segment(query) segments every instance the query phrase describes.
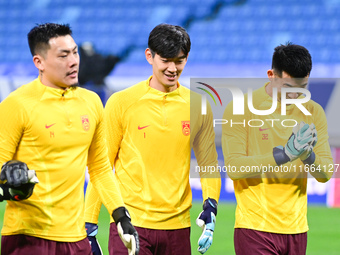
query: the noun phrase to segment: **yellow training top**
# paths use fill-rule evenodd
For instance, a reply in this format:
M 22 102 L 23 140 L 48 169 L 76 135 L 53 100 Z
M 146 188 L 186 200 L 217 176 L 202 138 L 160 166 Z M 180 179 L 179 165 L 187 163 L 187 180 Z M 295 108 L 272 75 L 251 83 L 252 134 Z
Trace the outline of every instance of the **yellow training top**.
M 193 147 L 199 166 L 217 166 L 217 155 L 214 140 L 215 136 L 213 128 L 212 113 L 208 107 L 208 115 L 201 116 L 199 107 L 190 108 L 190 90 L 178 84 L 178 88 L 172 92 L 164 93 L 149 86 L 150 79 L 139 83 L 129 88 L 114 94 L 109 99 L 105 108 L 105 120 L 110 162 L 115 168 L 115 173 L 119 182 L 123 199 L 131 215 L 133 224 L 140 227 L 154 229 L 177 229 L 189 227 L 190 223 L 189 209 L 191 208 L 192 196 L 189 182 L 190 162 L 191 158 L 190 152 Z M 90 184 L 86 196 L 85 214 L 86 222 L 97 223 L 100 206 L 100 202 Z M 220 178 L 205 178 L 201 176 L 204 200 L 210 197 L 218 200 L 220 192 L 221 182 Z M 199 94 L 192 94 L 196 101 L 200 101 Z
M 314 150 L 316 157 L 314 169 L 320 166 L 320 172 L 311 173 L 318 181 L 325 182 L 331 177 L 332 173 L 325 170 L 333 163 L 328 138 L 326 116 L 321 106 L 311 100 L 303 105 L 312 115 L 305 115 L 294 105 L 287 106 L 287 115 L 281 115 L 281 106 L 279 102 L 275 112 L 268 115 L 256 115 L 247 110 L 244 115 L 233 115 L 232 102 L 226 107 L 223 118 L 230 122 L 222 126 L 222 147 L 226 166 L 235 166 L 234 170 L 229 169 L 228 175 L 234 182 L 235 194 L 237 202 L 235 228 L 245 228 L 274 233 L 291 234 L 302 233 L 308 231 L 307 218 L 307 174 L 304 169 L 304 165 L 300 159 L 285 164 L 281 166 L 286 168 L 272 168 L 277 166 L 273 156 L 273 148 L 279 146 L 285 146 L 292 132 L 293 127 L 283 127 L 293 125 L 295 120 L 298 124 L 302 121 L 309 124 L 314 123 L 316 127 L 318 140 Z M 272 98 L 266 92 L 264 86 L 256 90 L 252 94 L 254 108 L 258 110 L 266 110 L 272 107 Z M 267 167 L 263 173 L 248 173 L 249 169 L 255 166 Z M 231 118 L 234 125 L 230 124 Z M 247 96 L 244 101 L 247 102 Z
M 98 96 L 94 93 L 82 88 L 56 89 L 43 85 L 39 78 L 21 87 L 9 95 L 0 105 L 0 164 L 12 159 L 16 159 L 25 162 L 30 169 L 34 169 L 40 182 L 36 185 L 32 196 L 27 200 L 17 202 L 8 200 L 5 213 L 2 235 L 24 234 L 50 240 L 66 242 L 74 242 L 86 238 L 84 215 L 84 181 L 86 165 L 88 166 L 90 177 L 99 195 L 110 212 L 123 204 L 115 177 L 112 173 L 105 145 L 103 123 L 103 106 Z

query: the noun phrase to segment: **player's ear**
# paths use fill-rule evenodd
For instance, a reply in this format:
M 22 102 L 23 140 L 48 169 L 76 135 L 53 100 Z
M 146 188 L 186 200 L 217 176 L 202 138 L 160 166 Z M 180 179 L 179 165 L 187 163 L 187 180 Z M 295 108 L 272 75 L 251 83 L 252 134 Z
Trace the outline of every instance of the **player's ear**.
M 151 50 L 148 48 L 145 50 L 145 55 L 146 59 L 151 66 L 153 63 L 153 58 Z
M 39 71 L 44 71 L 44 63 L 43 59 L 44 60 L 42 56 L 40 55 L 34 55 L 33 57 L 33 61 L 36 67 Z
M 272 81 L 274 78 L 274 71 L 271 69 L 267 71 L 267 75 L 270 81 Z

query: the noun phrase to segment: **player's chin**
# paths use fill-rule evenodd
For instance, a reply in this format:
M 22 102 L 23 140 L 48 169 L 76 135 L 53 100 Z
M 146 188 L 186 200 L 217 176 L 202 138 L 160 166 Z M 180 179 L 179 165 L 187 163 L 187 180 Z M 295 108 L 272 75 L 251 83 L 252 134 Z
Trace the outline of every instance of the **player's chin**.
M 177 81 L 175 82 L 168 83 L 170 82 L 165 83 L 165 86 L 169 88 L 174 87 L 178 86 L 177 85 Z
M 177 84 L 178 80 L 178 79 L 177 75 L 176 77 L 172 79 L 167 79 L 169 78 L 165 79 L 165 84 L 168 84 L 169 86 L 173 86 Z
M 78 78 L 74 78 L 70 79 L 66 79 L 68 80 L 65 82 L 69 87 L 74 87 L 79 86 Z
M 74 88 L 79 86 L 79 85 L 78 81 L 77 83 L 71 84 L 70 87 L 72 88 L 73 87 Z

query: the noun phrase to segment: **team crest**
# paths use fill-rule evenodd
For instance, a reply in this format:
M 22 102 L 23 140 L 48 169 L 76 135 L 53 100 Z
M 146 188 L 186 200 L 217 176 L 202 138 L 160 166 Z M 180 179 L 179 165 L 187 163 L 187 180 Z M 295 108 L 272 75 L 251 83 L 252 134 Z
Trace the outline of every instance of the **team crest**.
M 85 131 L 88 131 L 90 129 L 90 125 L 88 115 L 83 115 L 82 117 L 81 115 L 82 126 Z
M 182 121 L 182 131 L 185 136 L 189 136 L 190 134 L 190 121 Z

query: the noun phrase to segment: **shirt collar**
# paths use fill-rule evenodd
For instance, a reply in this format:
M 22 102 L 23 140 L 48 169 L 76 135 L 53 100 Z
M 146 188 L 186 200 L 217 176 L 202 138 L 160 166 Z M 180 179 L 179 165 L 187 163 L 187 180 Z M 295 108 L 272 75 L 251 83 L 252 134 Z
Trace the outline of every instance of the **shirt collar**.
M 177 87 L 174 91 L 168 92 L 163 92 L 158 90 L 151 87 L 150 86 L 150 81 L 153 76 L 152 75 L 146 80 L 146 84 L 148 91 L 149 92 L 155 95 L 164 96 L 171 96 L 169 97 L 180 95 L 183 89 L 182 84 L 181 86 L 179 82 L 177 82 Z
M 54 88 L 47 86 L 41 83 L 40 77 L 38 77 L 38 78 L 34 80 L 34 86 L 37 91 L 41 91 L 43 94 L 41 99 L 60 98 L 70 98 L 74 97 L 77 90 L 77 87 L 75 87 L 67 88 L 66 90 Z

